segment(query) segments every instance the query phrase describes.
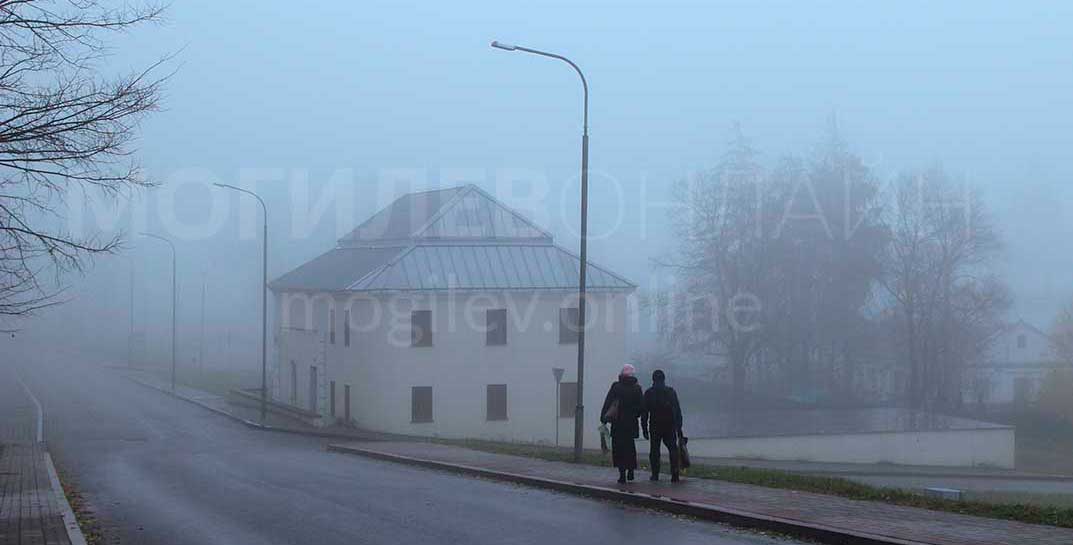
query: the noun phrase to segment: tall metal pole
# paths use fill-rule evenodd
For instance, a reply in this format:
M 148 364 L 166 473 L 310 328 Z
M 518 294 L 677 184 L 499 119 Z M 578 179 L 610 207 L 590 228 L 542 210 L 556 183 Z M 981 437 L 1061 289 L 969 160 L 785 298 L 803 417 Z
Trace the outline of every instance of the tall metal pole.
M 267 211 L 264 205 L 263 201 L 261 202 L 264 214 L 263 236 L 262 247 L 262 283 L 261 287 L 262 303 L 262 345 L 261 350 L 262 362 L 261 409 L 261 420 L 263 424 L 266 420 L 267 402 L 267 364 L 266 360 L 267 344 L 267 255 L 268 230 Z
M 171 240 L 161 236 L 148 233 L 141 233 L 142 236 L 160 240 L 168 244 L 172 255 L 172 310 L 171 337 L 171 390 L 174 395 L 176 387 L 176 318 L 177 296 L 176 253 L 175 246 Z
M 205 310 L 206 288 L 207 281 L 205 272 L 203 272 L 203 280 L 201 294 L 200 330 L 198 365 L 198 371 L 199 375 L 203 375 L 205 346 Z
M 128 343 L 128 368 L 133 366 L 133 345 L 134 323 L 134 309 L 135 305 L 134 300 L 134 287 L 135 273 L 133 260 L 131 260 L 130 265 L 129 292 L 129 320 Z
M 216 186 L 233 190 L 252 196 L 256 199 L 262 208 L 263 218 L 262 265 L 261 304 L 262 310 L 261 363 L 261 393 L 260 414 L 261 422 L 264 423 L 267 417 L 267 287 L 267 255 L 268 229 L 267 208 L 261 197 L 251 191 L 227 184 L 215 183 Z
M 172 250 L 172 307 L 171 358 L 171 390 L 174 395 L 176 388 L 176 334 L 177 292 L 176 255 L 174 245 L 170 243 Z
M 570 65 L 580 77 L 584 95 L 581 176 L 581 204 L 580 259 L 578 315 L 578 324 L 577 381 L 577 400 L 575 416 L 575 429 L 573 461 L 581 462 L 583 445 L 584 391 L 584 364 L 586 309 L 587 230 L 588 148 L 588 91 L 586 78 L 578 66 L 571 60 L 561 55 L 515 45 L 493 41 L 490 46 L 508 51 L 520 51 L 560 60 Z

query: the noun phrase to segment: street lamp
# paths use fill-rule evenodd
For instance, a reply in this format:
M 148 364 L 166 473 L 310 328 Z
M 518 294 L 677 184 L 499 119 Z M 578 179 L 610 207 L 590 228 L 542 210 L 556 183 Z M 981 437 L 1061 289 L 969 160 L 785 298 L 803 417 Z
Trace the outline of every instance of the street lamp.
M 254 197 L 261 206 L 263 214 L 262 268 L 262 284 L 261 288 L 262 314 L 261 362 L 262 377 L 260 415 L 262 424 L 266 422 L 267 412 L 267 291 L 267 250 L 268 232 L 267 209 L 265 204 L 261 197 L 251 191 L 231 185 L 214 182 L 213 186 L 234 190 Z
M 171 250 L 172 256 L 172 308 L 171 341 L 171 391 L 174 395 L 176 387 L 176 305 L 177 301 L 176 278 L 176 254 L 175 247 L 172 241 L 164 237 L 149 233 L 141 232 L 140 236 L 156 239 L 167 243 Z
M 575 428 L 573 460 L 580 463 L 582 456 L 583 434 L 583 400 L 585 331 L 587 248 L 587 197 L 588 155 L 588 91 L 586 79 L 580 68 L 571 60 L 561 55 L 497 41 L 492 41 L 491 47 L 507 51 L 519 51 L 560 60 L 570 65 L 580 77 L 583 89 L 583 125 L 581 166 L 580 255 L 578 318 L 577 385 L 577 400 L 575 416 Z

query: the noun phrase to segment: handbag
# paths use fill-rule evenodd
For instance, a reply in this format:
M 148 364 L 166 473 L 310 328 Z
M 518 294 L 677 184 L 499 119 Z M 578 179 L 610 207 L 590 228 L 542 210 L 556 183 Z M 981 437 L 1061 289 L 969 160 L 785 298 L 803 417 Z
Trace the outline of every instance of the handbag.
M 679 447 L 679 453 L 680 461 L 679 465 L 681 469 L 688 469 L 691 465 L 690 457 L 687 445 L 688 443 L 688 438 L 682 435 L 681 440 Z
M 614 399 L 608 409 L 603 416 L 603 422 L 610 422 L 614 421 L 618 418 L 619 412 L 619 399 Z

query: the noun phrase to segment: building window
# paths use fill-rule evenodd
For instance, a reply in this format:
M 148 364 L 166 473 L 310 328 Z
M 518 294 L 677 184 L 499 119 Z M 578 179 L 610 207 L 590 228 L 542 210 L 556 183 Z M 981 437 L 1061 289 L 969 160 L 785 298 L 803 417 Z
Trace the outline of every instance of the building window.
M 1022 349 L 1026 348 L 1027 344 L 1027 342 L 1026 335 L 1022 334 L 1021 334 L 1017 336 L 1017 348 Z
M 506 309 L 491 309 L 486 311 L 486 345 L 507 345 L 507 313 Z
M 507 386 L 504 384 L 487 385 L 487 407 L 486 412 L 488 421 L 494 421 L 507 420 Z
M 335 344 L 336 339 L 335 322 L 335 310 L 331 309 L 329 312 L 329 340 L 330 344 Z
M 298 378 L 297 366 L 295 361 L 291 359 L 290 364 L 291 384 L 291 388 L 290 397 L 292 405 L 297 405 L 298 386 L 297 382 Z
M 416 386 L 412 388 L 412 422 L 417 423 L 425 423 L 433 421 L 432 391 L 432 386 Z
M 336 415 L 336 383 L 333 379 L 330 383 L 330 401 L 329 399 L 330 407 L 330 416 L 334 418 Z
M 346 309 L 344 312 L 344 346 L 349 347 L 350 345 L 351 332 L 350 329 L 350 309 Z
M 580 330 L 579 323 L 579 309 L 575 307 L 570 308 L 563 308 L 559 310 L 559 344 L 577 344 Z
M 347 424 L 349 425 L 351 421 L 351 386 L 348 384 L 344 384 L 344 418 Z
M 563 382 L 560 384 L 559 407 L 559 418 L 574 418 L 576 414 L 577 396 L 577 382 Z
M 427 310 L 420 310 L 411 312 L 411 336 L 412 346 L 417 347 L 425 347 L 432 346 L 431 311 Z

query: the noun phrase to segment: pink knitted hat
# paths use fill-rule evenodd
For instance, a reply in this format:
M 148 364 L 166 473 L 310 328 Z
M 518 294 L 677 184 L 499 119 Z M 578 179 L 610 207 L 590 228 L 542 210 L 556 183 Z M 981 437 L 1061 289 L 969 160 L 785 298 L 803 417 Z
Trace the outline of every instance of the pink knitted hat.
M 636 371 L 634 366 L 630 364 L 625 364 L 622 369 L 620 375 L 622 376 L 626 376 L 630 377 L 634 376 Z

